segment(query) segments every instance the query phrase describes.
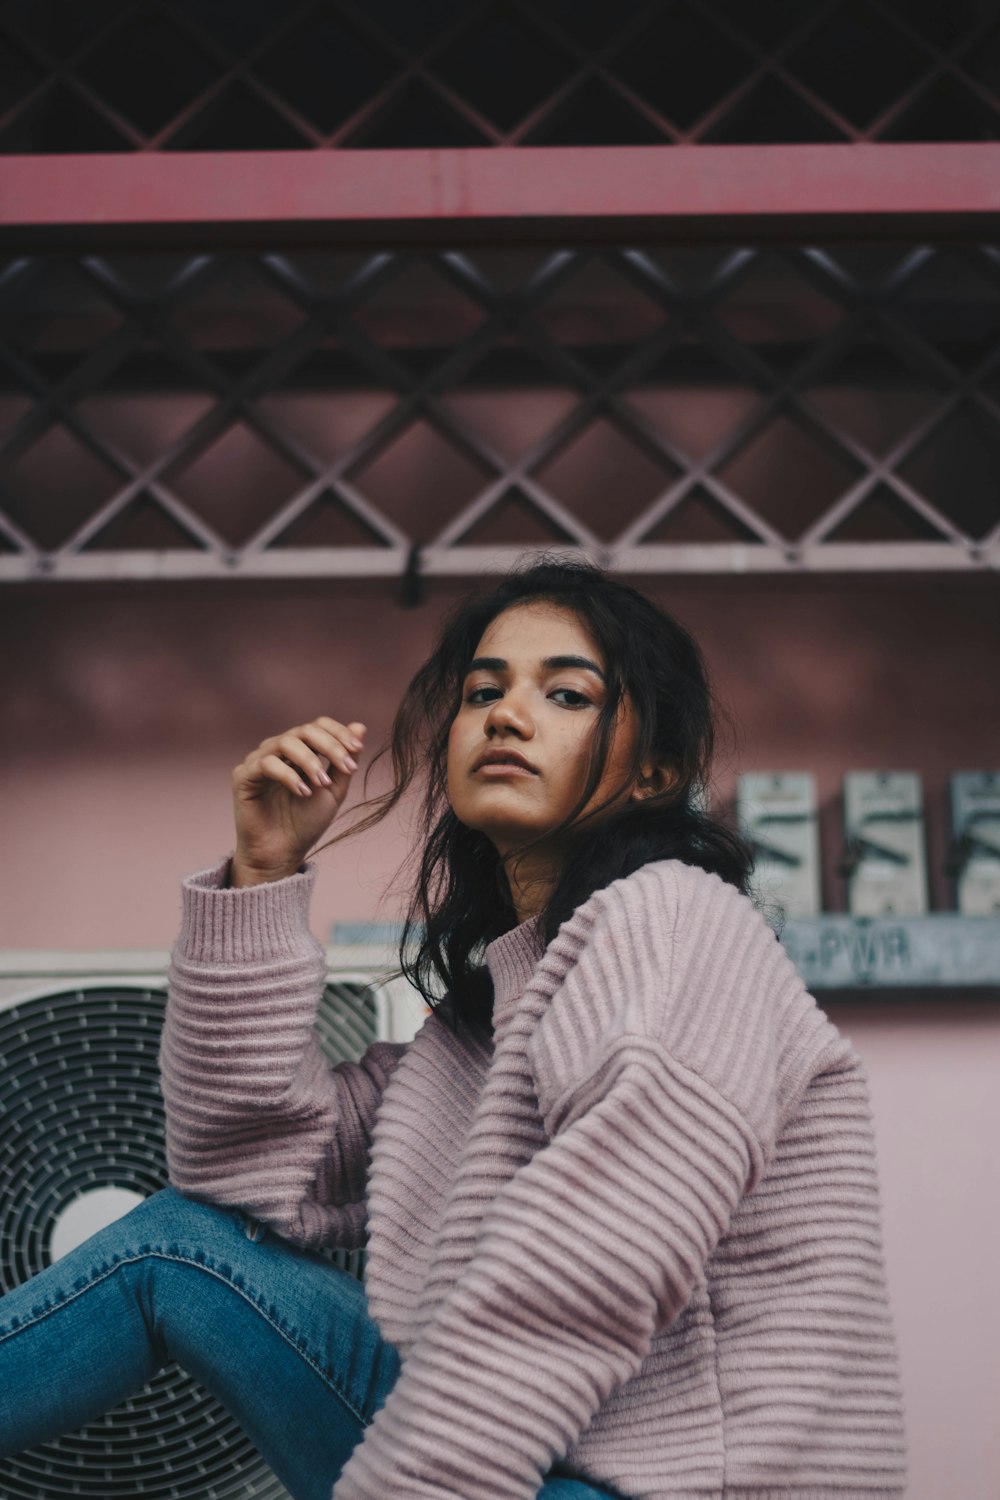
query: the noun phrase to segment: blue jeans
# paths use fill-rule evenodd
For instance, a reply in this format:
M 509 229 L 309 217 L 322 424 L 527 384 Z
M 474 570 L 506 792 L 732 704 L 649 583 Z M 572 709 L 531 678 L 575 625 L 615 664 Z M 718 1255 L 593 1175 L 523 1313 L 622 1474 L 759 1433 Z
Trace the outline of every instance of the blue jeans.
M 190 1200 L 168 1186 L 0 1300 L 0 1458 L 9 1457 L 88 1423 L 142 1388 L 168 1361 L 176 1361 L 226 1407 L 295 1500 L 327 1500 L 340 1470 L 397 1378 L 400 1356 L 369 1316 L 362 1284 L 318 1254 L 298 1249 L 238 1211 Z M 539 1490 L 539 1500 L 601 1500 L 608 1492 L 554 1472 Z

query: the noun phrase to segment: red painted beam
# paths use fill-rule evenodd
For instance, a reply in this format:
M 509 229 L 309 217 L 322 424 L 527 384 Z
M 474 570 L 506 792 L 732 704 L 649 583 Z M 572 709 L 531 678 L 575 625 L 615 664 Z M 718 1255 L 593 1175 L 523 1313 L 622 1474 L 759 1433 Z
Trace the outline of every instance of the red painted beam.
M 448 242 L 458 239 L 630 238 L 800 238 L 810 235 L 972 235 L 995 232 L 1000 221 L 1000 143 L 737 146 L 676 146 L 204 153 L 0 157 L 0 243 L 5 246 L 143 241 L 268 243 L 294 239 Z

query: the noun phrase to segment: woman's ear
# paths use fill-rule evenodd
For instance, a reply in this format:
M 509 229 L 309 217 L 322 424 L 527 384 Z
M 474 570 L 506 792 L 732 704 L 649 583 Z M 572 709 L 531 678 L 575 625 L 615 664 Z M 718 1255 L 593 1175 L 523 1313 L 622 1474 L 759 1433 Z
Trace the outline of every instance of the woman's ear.
M 630 793 L 630 799 L 640 801 L 664 793 L 673 783 L 675 779 L 671 770 L 667 766 L 655 763 L 645 763 Z

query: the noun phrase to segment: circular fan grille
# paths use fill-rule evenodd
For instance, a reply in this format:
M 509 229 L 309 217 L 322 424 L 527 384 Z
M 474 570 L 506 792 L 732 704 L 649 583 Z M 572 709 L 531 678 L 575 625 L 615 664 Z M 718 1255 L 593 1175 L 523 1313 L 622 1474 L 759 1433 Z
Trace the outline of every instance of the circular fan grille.
M 36 998 L 0 1012 L 0 1292 L 13 1288 L 49 1264 L 52 1229 L 65 1208 L 90 1189 L 114 1187 L 147 1196 L 167 1183 L 163 1106 L 158 1083 L 158 1047 L 166 997 L 162 991 L 122 986 L 69 991 Z M 154 1497 L 161 1500 L 285 1500 L 286 1492 L 225 1410 L 192 1378 L 172 1364 L 121 1406 L 82 1429 L 0 1462 L 0 1495 L 5 1500 L 61 1500 L 61 1496 Z M 317 1032 L 331 1062 L 359 1056 L 376 1036 L 374 995 L 361 983 L 329 984 L 318 1009 Z M 339 1252 L 330 1258 L 359 1276 L 361 1256 Z

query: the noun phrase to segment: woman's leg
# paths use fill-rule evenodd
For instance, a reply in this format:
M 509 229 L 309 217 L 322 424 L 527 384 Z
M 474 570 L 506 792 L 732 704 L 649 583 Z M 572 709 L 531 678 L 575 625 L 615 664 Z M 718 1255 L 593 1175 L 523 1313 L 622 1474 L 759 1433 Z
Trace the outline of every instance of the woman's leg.
M 626 1500 L 615 1492 L 598 1487 L 587 1482 L 573 1477 L 556 1477 L 550 1472 L 537 1495 L 536 1500 Z
M 300 1251 L 234 1210 L 196 1202 L 166 1188 L 0 1300 L 0 1456 L 10 1455 L 75 1429 L 115 1406 L 142 1387 L 166 1363 L 175 1359 L 228 1409 L 296 1500 L 328 1500 L 333 1481 L 399 1373 L 398 1355 L 368 1315 L 362 1286 L 319 1255 Z

